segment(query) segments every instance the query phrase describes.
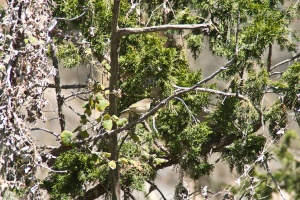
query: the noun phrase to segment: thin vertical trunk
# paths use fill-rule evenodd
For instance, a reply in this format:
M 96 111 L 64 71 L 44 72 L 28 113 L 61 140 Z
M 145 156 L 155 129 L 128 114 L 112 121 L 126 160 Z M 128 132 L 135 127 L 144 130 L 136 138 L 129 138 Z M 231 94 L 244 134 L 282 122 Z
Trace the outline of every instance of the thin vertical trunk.
M 111 58 L 111 66 L 110 75 L 111 73 L 109 88 L 111 92 L 115 91 L 117 86 L 117 82 L 119 74 L 119 62 L 118 64 L 119 51 L 120 39 L 117 33 L 118 29 L 118 18 L 119 14 L 120 0 L 114 0 L 113 13 L 112 19 L 111 48 L 110 56 Z M 119 166 L 118 163 L 116 169 L 111 169 L 109 174 L 111 194 L 112 194 L 112 200 L 119 200 L 120 198 L 120 186 L 119 177 L 120 179 L 119 170 Z M 112 136 L 114 137 L 110 138 L 109 144 L 111 156 L 111 160 L 118 161 L 118 141 L 117 136 Z M 109 95 L 110 104 L 109 111 L 110 116 L 118 114 L 117 113 L 117 99 L 116 95 L 113 93 Z
M 56 96 L 58 109 L 58 113 L 61 130 L 62 133 L 65 129 L 65 117 L 63 113 L 62 106 L 63 108 L 64 99 L 62 95 L 61 96 L 60 78 L 58 62 L 58 60 L 55 54 L 54 47 L 55 49 L 53 42 L 51 45 L 51 53 L 52 57 L 53 65 L 56 70 L 56 74 L 54 78 L 55 86 Z

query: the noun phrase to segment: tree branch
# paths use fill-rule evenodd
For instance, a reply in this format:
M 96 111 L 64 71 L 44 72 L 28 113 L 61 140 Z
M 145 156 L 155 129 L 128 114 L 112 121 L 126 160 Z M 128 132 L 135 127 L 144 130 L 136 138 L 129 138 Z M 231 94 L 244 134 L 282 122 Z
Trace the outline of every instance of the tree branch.
M 272 59 L 272 45 L 270 42 L 269 47 L 269 51 L 267 61 L 267 71 L 268 73 L 271 72 L 271 67 L 272 61 L 271 63 Z
M 234 93 L 228 93 L 220 91 L 207 88 L 203 88 L 197 87 L 199 88 L 195 88 L 195 91 L 199 91 L 208 92 L 221 95 L 225 96 L 238 97 L 238 98 L 248 102 L 252 104 L 251 105 L 255 108 L 260 115 L 261 117 L 263 114 L 260 109 L 253 105 L 250 100 L 250 99 L 247 98 L 247 97 L 240 94 Z M 189 88 L 187 87 L 181 87 L 174 85 L 175 88 L 179 89 L 183 89 L 185 90 Z
M 64 102 L 64 99 L 61 93 L 60 79 L 58 63 L 58 59 L 55 54 L 55 46 L 53 41 L 51 39 L 50 47 L 51 45 L 51 53 L 52 57 L 53 65 L 56 70 L 56 74 L 54 78 L 56 95 L 58 111 L 59 120 L 61 129 L 61 131 L 62 133 L 65 129 L 65 117 L 63 113 L 62 107 Z
M 52 131 L 48 130 L 44 128 L 33 128 L 29 130 L 33 131 L 38 130 L 44 131 L 51 134 L 57 138 L 59 137 L 59 134 L 56 133 Z
M 276 186 L 276 187 L 280 194 L 283 200 L 287 200 L 286 199 L 283 194 L 279 185 L 271 172 L 268 165 L 267 161 L 265 159 L 264 164 L 266 168 L 267 172 L 271 177 Z
M 59 87 L 62 89 L 76 89 L 85 88 L 89 87 L 85 84 L 76 84 L 72 85 L 63 85 Z M 49 88 L 56 88 L 55 84 L 50 84 L 46 86 Z
M 294 60 L 299 57 L 300 57 L 300 53 L 298 53 L 298 54 L 289 59 L 283 61 L 277 64 L 272 67 L 271 66 L 271 71 L 280 66 L 284 64 Z
M 69 18 L 65 18 L 55 17 L 56 20 L 73 21 L 76 20 L 80 18 L 84 15 L 85 15 L 88 10 L 89 9 L 85 8 L 84 9 L 83 13 L 73 18 L 67 19 Z
M 211 23 L 207 23 L 205 24 L 182 24 L 172 25 L 168 24 L 168 25 L 155 26 L 140 28 L 122 28 L 117 31 L 119 36 L 122 36 L 136 34 L 140 34 L 154 32 L 162 31 L 173 30 L 196 29 L 205 29 L 210 27 L 211 25 Z

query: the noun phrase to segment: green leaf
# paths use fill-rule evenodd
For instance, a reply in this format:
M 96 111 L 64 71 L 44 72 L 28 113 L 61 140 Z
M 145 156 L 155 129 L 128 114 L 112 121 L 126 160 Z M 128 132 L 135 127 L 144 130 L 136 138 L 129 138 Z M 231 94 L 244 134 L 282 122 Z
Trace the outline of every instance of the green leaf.
M 96 96 L 96 100 L 99 101 L 103 99 L 104 99 L 103 95 L 100 93 L 99 92 Z
M 100 86 L 101 90 L 105 90 L 105 86 L 101 84 L 101 88 Z
M 115 114 L 114 116 L 113 114 L 112 119 L 115 121 L 119 120 L 119 116 L 118 118 Z
M 85 115 L 81 115 L 80 120 L 80 124 L 81 122 L 84 126 L 88 121 Z
M 88 49 L 85 49 L 85 53 L 88 55 L 91 55 L 92 54 L 92 50 L 90 48 L 86 48 Z
M 115 168 L 116 170 L 116 162 L 114 161 L 109 161 L 108 164 L 109 167 L 114 170 Z
M 165 159 L 160 158 L 156 158 L 155 157 L 154 162 L 155 165 L 159 165 L 166 162 L 168 161 Z
M 88 102 L 85 102 L 82 106 L 82 108 L 85 108 L 89 107 L 89 106 Z
M 119 162 L 122 164 L 127 164 L 128 162 L 128 160 L 126 158 L 122 157 L 123 158 L 119 158 Z
M 80 132 L 80 136 L 84 139 L 89 137 L 89 132 L 88 134 L 87 130 L 83 131 Z
M 61 140 L 63 145 L 67 145 L 67 146 L 71 144 L 72 139 L 74 136 L 74 135 L 71 131 L 67 131 L 65 130 L 60 134 Z
M 111 157 L 111 153 L 107 152 L 103 152 L 102 155 L 106 158 L 110 158 Z
M 103 116 L 103 120 L 107 120 L 111 119 L 111 116 L 109 114 L 106 114 Z
M 118 120 L 116 124 L 119 126 L 123 126 L 129 121 L 125 118 L 122 118 Z
M 91 116 L 92 113 L 90 108 L 86 108 L 84 111 L 84 113 L 85 113 L 89 116 Z
M 132 135 L 131 133 L 131 139 L 135 142 L 140 144 L 141 143 L 141 139 L 140 138 L 137 134 L 133 133 Z
M 80 125 L 81 126 L 77 126 L 76 129 L 73 130 L 73 132 L 81 131 L 82 126 Z
M 110 102 L 108 100 L 104 99 L 102 99 L 102 101 L 101 99 L 97 105 L 98 112 L 99 111 L 104 111 L 106 107 L 107 108 L 110 104 Z
M 97 122 L 101 122 L 102 118 L 101 114 L 96 120 Z
M 111 68 L 111 67 L 108 63 L 106 63 L 105 62 L 104 67 L 108 72 Z
M 113 124 L 112 120 L 105 120 L 107 121 L 103 121 L 102 125 L 104 129 L 108 130 L 112 130 Z
M 104 94 L 107 95 L 111 94 L 110 93 L 110 90 L 105 90 Z

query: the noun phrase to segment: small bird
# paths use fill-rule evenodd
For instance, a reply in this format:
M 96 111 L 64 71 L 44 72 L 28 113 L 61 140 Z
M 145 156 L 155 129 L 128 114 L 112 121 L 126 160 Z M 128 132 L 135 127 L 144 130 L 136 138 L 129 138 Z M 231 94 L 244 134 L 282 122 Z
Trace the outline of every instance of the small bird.
M 133 112 L 140 115 L 145 113 L 149 111 L 152 100 L 150 98 L 146 98 L 144 99 L 139 101 L 131 105 L 126 109 L 121 112 L 122 113 L 129 112 Z

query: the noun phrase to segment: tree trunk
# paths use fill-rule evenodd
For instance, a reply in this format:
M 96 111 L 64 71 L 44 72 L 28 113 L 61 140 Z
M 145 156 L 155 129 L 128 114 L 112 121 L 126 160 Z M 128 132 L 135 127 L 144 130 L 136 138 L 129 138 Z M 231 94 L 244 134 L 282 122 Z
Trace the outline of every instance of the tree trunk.
M 120 0 L 114 0 L 113 14 L 112 21 L 111 47 L 110 58 L 111 56 L 111 66 L 110 75 L 111 73 L 109 88 L 111 93 L 109 96 L 110 105 L 109 109 L 109 113 L 111 116 L 117 114 L 117 97 L 114 93 L 113 91 L 116 91 L 118 77 L 119 75 L 119 65 L 118 61 L 119 53 L 119 49 L 120 39 L 117 32 L 118 30 L 118 18 L 119 14 Z M 120 186 L 119 177 L 120 179 L 119 171 L 119 167 L 117 162 L 118 160 L 118 140 L 117 135 L 116 135 L 109 139 L 111 140 L 110 141 L 109 145 L 111 156 L 111 160 L 114 160 L 116 163 L 116 169 L 111 169 L 109 174 L 111 194 L 112 194 L 112 200 L 119 200 L 120 198 Z

